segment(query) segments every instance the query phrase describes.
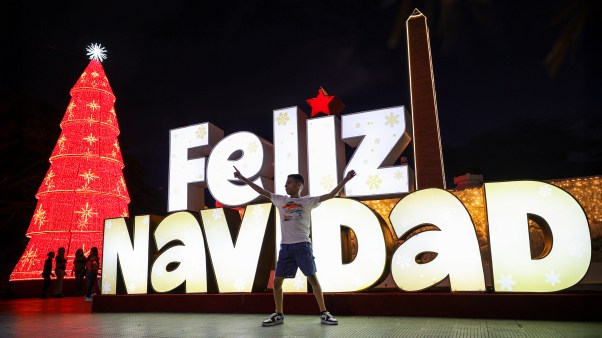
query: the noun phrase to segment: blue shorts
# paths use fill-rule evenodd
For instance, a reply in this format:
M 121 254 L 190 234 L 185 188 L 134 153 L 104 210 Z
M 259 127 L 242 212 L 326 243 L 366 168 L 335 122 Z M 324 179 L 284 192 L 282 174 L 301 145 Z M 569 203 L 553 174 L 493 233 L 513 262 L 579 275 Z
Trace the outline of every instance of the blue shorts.
M 298 268 L 302 271 L 305 276 L 309 276 L 314 275 L 317 271 L 315 264 L 312 247 L 312 244 L 308 242 L 300 242 L 302 243 L 286 244 L 281 244 L 278 259 L 276 266 L 275 277 L 294 278 Z

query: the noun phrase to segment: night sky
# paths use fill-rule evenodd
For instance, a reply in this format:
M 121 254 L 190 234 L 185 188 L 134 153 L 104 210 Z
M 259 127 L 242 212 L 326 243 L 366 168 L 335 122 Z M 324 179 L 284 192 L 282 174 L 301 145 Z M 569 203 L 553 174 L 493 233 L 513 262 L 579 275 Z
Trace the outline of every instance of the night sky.
M 272 110 L 294 106 L 310 113 L 306 99 L 315 97 L 320 86 L 346 103 L 345 114 L 410 104 L 404 22 L 415 7 L 428 16 L 443 149 L 448 187 L 453 187 L 453 177 L 468 172 L 483 174 L 486 182 L 521 179 L 554 179 L 602 174 L 602 120 L 598 101 L 602 96 L 600 56 L 600 5 L 594 1 L 340 1 L 215 1 L 168 1 L 159 5 L 94 2 L 20 2 L 7 5 L 3 14 L 3 40 L 1 74 L 3 135 L 2 139 L 3 163 L 16 154 L 22 157 L 18 164 L 3 166 L 3 196 L 10 185 L 28 175 L 22 213 L 30 219 L 35 205 L 35 193 L 49 167 L 48 159 L 60 132 L 59 125 L 70 99 L 69 92 L 89 62 L 84 48 L 91 43 L 101 43 L 108 51 L 108 59 L 102 63 L 117 100 L 115 104 L 121 132 L 119 139 L 126 167 L 124 171 L 132 199 L 130 213 L 166 213 L 169 130 L 208 121 L 229 133 L 248 130 L 271 142 L 272 138 Z

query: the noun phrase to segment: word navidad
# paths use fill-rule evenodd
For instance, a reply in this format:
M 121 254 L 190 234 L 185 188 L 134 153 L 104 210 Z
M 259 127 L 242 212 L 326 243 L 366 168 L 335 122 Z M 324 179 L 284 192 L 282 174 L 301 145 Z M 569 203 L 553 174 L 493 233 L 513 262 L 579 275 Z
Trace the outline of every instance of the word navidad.
M 328 192 L 336 185 L 343 163 L 343 142 L 357 148 L 345 171 L 355 168 L 359 175 L 347 184 L 346 195 L 365 199 L 369 197 L 399 196 L 409 191 L 411 170 L 405 165 L 395 163 L 411 138 L 406 126 L 407 113 L 402 107 L 345 115 L 341 119 L 331 116 L 307 120 L 305 113 L 294 107 L 274 112 L 274 146 L 249 132 L 238 132 L 223 139 L 223 132 L 207 123 L 171 131 L 169 211 L 183 210 L 197 203 L 191 195 L 208 187 L 212 195 L 225 205 L 236 206 L 258 200 L 258 196 L 252 189 L 237 182 L 232 175 L 232 166 L 236 165 L 246 177 L 252 177 L 257 184 L 282 194 L 287 173 L 302 172 L 307 158 L 308 187 L 314 196 Z M 387 225 L 382 216 L 360 201 L 349 198 L 337 198 L 326 201 L 312 211 L 312 241 L 323 292 L 353 292 L 369 289 L 379 284 L 390 274 L 398 289 L 406 291 L 420 291 L 436 285 L 448 278 L 451 291 L 485 291 L 485 274 L 491 273 L 484 266 L 474 224 L 464 205 L 451 193 L 442 189 L 424 189 L 407 194 L 397 202 L 388 216 L 392 230 Z M 146 215 L 131 219 L 117 218 L 105 220 L 103 255 L 102 290 L 104 294 L 253 292 L 265 290 L 277 254 L 276 245 L 280 238 L 277 211 L 269 202 L 247 205 L 242 221 L 237 211 L 223 208 L 201 210 L 199 214 L 179 211 L 164 218 Z M 587 218 L 582 208 L 570 194 L 551 184 L 532 180 L 484 184 L 494 291 L 499 292 L 554 292 L 573 286 L 581 280 L 589 268 L 591 256 L 591 243 Z M 536 219 L 545 234 L 546 248 L 543 257 L 531 258 L 528 219 Z M 347 245 L 340 234 L 351 229 L 357 242 L 357 250 L 352 260 L 344 259 L 342 249 Z M 299 270 L 295 278 L 286 281 L 284 287 L 286 292 L 307 292 L 307 281 Z M 426 262 L 419 259 L 425 253 L 437 253 L 433 260 Z M 404 238 L 403 244 L 395 249 L 394 240 Z M 428 229 L 411 236 L 419 228 Z

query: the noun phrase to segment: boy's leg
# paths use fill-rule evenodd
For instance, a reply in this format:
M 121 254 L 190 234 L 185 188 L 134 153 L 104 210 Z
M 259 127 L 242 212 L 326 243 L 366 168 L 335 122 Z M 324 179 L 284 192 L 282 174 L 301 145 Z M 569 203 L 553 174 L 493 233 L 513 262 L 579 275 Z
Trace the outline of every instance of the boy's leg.
M 312 286 L 313 292 L 319 306 L 320 310 L 320 320 L 322 324 L 334 325 L 338 325 L 338 320 L 327 311 L 325 305 L 323 294 L 321 287 L 316 275 L 315 274 L 308 277 L 309 282 Z
M 273 293 L 274 297 L 275 307 L 275 312 L 279 313 L 283 313 L 283 291 L 282 284 L 283 286 L 284 277 L 275 276 L 274 279 Z
M 284 277 L 274 276 L 274 285 L 273 290 L 275 306 L 275 312 L 270 315 L 262 322 L 262 326 L 272 326 L 280 324 L 283 324 L 284 320 L 283 309 L 283 291 L 282 286 Z
M 307 277 L 312 287 L 313 293 L 319 306 L 320 312 L 326 311 L 326 309 L 323 294 L 320 283 L 319 282 L 315 273 L 312 275 Z

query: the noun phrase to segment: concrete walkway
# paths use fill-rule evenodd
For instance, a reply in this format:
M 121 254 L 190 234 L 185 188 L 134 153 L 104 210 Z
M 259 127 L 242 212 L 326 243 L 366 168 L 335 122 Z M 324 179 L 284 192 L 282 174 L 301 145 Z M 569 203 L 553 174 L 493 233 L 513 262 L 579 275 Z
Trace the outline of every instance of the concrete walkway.
M 340 322 L 338 326 L 320 325 L 318 316 L 298 315 L 286 315 L 284 324 L 272 327 L 260 327 L 265 315 L 166 313 L 91 313 L 91 304 L 78 297 L 69 297 L 60 299 L 24 299 L 0 301 L 0 336 L 5 337 L 201 337 L 387 337 L 602 337 L 602 322 L 574 322 L 476 319 L 433 318 L 419 317 L 377 317 L 337 316 Z

